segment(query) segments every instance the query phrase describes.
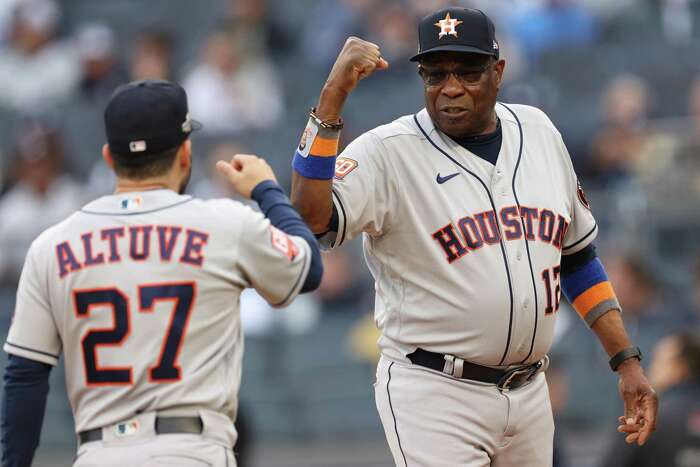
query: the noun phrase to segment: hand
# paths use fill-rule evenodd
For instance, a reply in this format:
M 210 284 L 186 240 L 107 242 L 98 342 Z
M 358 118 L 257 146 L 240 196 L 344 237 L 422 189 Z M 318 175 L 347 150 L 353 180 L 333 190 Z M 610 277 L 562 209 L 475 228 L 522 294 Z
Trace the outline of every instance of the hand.
M 349 94 L 357 85 L 360 80 L 370 75 L 377 69 L 381 70 L 389 68 L 388 62 L 381 57 L 379 46 L 373 43 L 365 41 L 356 37 L 349 37 L 346 41 L 334 64 L 324 87 L 328 90 L 336 91 L 344 95 Z
M 655 429 L 658 407 L 658 396 L 647 380 L 637 359 L 628 359 L 618 367 L 619 379 L 619 390 L 624 403 L 624 416 L 619 417 L 620 426 L 618 426 L 618 432 L 627 433 L 625 441 L 630 444 L 636 442 L 640 446 L 644 444 Z
M 276 178 L 271 168 L 266 161 L 254 155 L 236 154 L 230 162 L 220 161 L 216 162 L 216 167 L 219 172 L 225 175 L 235 190 L 242 196 L 249 199 L 254 188 L 260 183 L 267 180 L 271 180 L 276 182 Z

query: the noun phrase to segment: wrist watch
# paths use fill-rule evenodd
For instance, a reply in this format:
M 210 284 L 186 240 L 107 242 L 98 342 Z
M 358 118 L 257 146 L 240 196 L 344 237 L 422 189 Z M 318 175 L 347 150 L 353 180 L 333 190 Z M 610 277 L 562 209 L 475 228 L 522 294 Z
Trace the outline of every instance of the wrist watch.
M 640 362 L 642 359 L 642 353 L 639 347 L 630 347 L 625 349 L 624 349 L 616 354 L 609 360 L 609 364 L 612 370 L 616 372 L 620 364 L 626 360 L 632 358 L 637 358 Z

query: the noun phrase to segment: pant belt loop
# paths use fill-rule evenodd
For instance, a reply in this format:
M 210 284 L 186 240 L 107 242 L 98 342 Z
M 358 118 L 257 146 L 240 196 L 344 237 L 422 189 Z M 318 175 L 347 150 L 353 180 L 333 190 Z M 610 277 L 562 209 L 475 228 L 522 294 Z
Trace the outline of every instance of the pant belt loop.
M 464 360 L 460 358 L 455 358 L 454 364 L 453 375 L 454 377 L 458 378 L 462 378 L 463 374 L 463 372 Z
M 455 357 L 452 355 L 446 355 L 448 354 L 444 355 L 445 363 L 443 370 L 443 372 L 451 376 L 453 375 L 454 367 L 454 363 Z

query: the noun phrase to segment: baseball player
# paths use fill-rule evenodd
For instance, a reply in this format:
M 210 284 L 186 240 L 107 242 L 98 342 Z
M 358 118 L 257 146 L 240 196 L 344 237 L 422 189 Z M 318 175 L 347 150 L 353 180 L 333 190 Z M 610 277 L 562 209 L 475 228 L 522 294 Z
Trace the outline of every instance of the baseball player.
M 396 466 L 544 467 L 552 464 L 553 421 L 544 375 L 562 290 L 605 347 L 618 374 L 625 407 L 620 430 L 626 433 L 628 442 L 644 443 L 654 428 L 658 400 L 639 366 L 640 352 L 628 339 L 620 317 L 620 307 L 592 244 L 598 230 L 559 132 L 543 112 L 533 107 L 496 102 L 506 62 L 500 56 L 493 23 L 482 11 L 454 7 L 437 11 L 419 22 L 419 53 L 413 58 L 424 84 L 426 108 L 357 137 L 336 159 L 343 103 L 361 79 L 388 67 L 377 45 L 355 38 L 348 39 L 331 70 L 293 160 L 292 201 L 325 246 L 338 247 L 362 232 L 365 256 L 376 285 L 375 320 L 382 333 L 379 342 L 382 353 L 375 389 L 377 407 Z
M 2 423 L 3 467 L 29 466 L 39 439 L 51 367 L 64 355 L 67 387 L 79 444 L 75 466 L 235 466 L 231 449 L 237 439 L 233 424 L 236 415 L 243 346 L 239 315 L 239 298 L 243 288 L 254 287 L 272 306 L 285 306 L 298 294 L 317 288 L 323 271 L 316 241 L 275 181 L 271 168 L 259 157 L 240 155 L 216 165 L 241 195 L 259 202 L 263 215 L 231 199 L 203 201 L 182 194 L 190 176 L 192 156 L 189 136 L 195 125 L 188 115 L 186 92 L 178 85 L 163 81 L 140 81 L 118 87 L 104 113 L 107 141 L 102 155 L 118 177 L 116 193 L 96 200 L 38 237 L 29 251 L 19 285 L 14 317 L 4 349 L 11 355 L 6 372 Z

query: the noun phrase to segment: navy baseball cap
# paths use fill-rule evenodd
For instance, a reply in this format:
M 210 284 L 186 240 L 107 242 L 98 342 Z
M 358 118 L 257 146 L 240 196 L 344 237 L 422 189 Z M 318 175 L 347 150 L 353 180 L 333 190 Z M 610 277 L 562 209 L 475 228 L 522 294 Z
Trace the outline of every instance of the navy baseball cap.
M 157 154 L 180 145 L 194 131 L 202 127 L 200 123 L 190 119 L 186 91 L 178 84 L 161 80 L 141 80 L 119 86 L 113 93 L 105 109 L 104 118 L 107 140 L 111 153 L 139 162 L 145 156 Z
M 497 60 L 499 56 L 499 47 L 495 35 L 495 26 L 488 16 L 480 10 L 460 7 L 451 7 L 439 10 L 423 18 L 419 24 L 419 52 L 409 60 L 418 61 L 426 55 L 437 52 L 459 52 L 494 56 Z

